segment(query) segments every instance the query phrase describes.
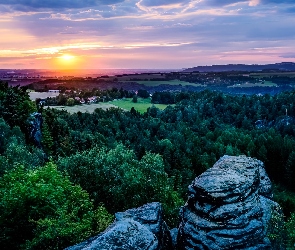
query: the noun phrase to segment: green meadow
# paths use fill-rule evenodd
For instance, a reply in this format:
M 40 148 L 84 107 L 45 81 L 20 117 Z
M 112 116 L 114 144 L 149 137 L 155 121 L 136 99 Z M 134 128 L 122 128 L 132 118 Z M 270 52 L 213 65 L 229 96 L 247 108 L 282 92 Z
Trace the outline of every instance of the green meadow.
M 72 114 L 75 113 L 79 112 L 79 111 L 83 113 L 87 112 L 89 113 L 93 113 L 95 109 L 100 108 L 104 110 L 111 108 L 117 108 L 117 107 L 109 103 L 96 103 L 94 104 L 86 104 L 71 106 L 50 106 L 48 107 L 60 110 L 64 110 Z
M 277 87 L 277 84 L 274 83 L 270 81 L 264 81 L 266 82 L 256 83 L 248 83 L 240 84 L 236 84 L 232 86 L 229 86 L 229 88 L 242 88 L 257 87 Z
M 150 98 L 144 99 L 139 97 L 137 103 L 133 103 L 131 98 L 127 98 L 125 99 L 121 99 L 112 101 L 105 103 L 85 104 L 81 105 L 69 106 L 50 106 L 50 108 L 54 108 L 60 110 L 65 110 L 70 113 L 84 112 L 93 113 L 96 108 L 100 108 L 104 110 L 112 108 L 121 108 L 121 109 L 129 111 L 132 107 L 139 112 L 142 113 L 146 112 L 148 108 L 152 106 L 151 100 Z M 166 108 L 169 105 L 159 104 L 155 104 L 156 107 L 162 110 Z
M 146 112 L 148 108 L 152 106 L 151 99 L 149 98 L 143 99 L 145 98 L 138 98 L 138 99 L 137 103 L 132 102 L 132 98 L 127 98 L 125 99 L 121 99 L 110 102 L 109 103 L 113 105 L 121 108 L 125 110 L 130 110 L 132 107 L 139 112 L 142 113 Z M 154 106 L 162 110 L 166 108 L 169 105 L 161 104 L 154 104 Z
M 152 86 L 167 85 L 171 85 L 176 86 L 174 85 L 189 86 L 195 86 L 195 87 L 199 86 L 203 86 L 204 85 L 192 83 L 179 80 L 162 81 L 151 81 L 144 80 L 140 81 L 133 81 L 139 84 L 142 84 L 148 86 Z

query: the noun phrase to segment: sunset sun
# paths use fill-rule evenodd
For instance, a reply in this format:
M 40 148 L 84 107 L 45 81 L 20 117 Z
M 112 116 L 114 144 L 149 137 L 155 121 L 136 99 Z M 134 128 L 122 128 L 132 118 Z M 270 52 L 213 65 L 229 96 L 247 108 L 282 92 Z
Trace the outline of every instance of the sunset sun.
M 78 67 L 79 61 L 77 56 L 69 54 L 63 54 L 56 58 L 56 64 L 58 67 L 59 68 L 63 69 L 67 69 L 75 67 Z
M 61 56 L 61 59 L 65 61 L 68 61 L 69 62 L 74 60 L 75 58 L 75 56 L 67 54 L 65 54 Z

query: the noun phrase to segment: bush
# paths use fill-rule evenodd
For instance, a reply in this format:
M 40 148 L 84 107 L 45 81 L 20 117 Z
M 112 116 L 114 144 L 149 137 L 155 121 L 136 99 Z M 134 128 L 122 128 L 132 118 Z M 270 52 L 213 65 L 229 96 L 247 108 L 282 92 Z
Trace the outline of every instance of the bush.
M 23 166 L 19 166 L 4 175 L 0 180 L 0 223 L 1 227 L 0 238 L 0 244 L 2 249 L 60 249 L 84 240 L 92 235 L 105 229 L 112 220 L 112 218 L 102 205 L 95 211 L 86 191 L 82 190 L 80 186 L 74 186 L 67 177 L 61 175 L 54 164 L 49 163 L 44 167 L 27 171 Z
M 133 103 L 137 103 L 138 101 L 137 95 L 134 95 L 132 101 Z
M 295 213 L 292 213 L 290 217 L 286 223 L 287 237 L 287 249 L 290 250 L 295 248 Z

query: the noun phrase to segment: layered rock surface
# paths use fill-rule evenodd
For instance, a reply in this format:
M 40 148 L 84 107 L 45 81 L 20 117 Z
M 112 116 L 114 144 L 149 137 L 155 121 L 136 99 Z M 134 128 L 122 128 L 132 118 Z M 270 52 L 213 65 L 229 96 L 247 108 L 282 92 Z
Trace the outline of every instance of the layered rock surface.
M 271 209 L 276 208 L 279 210 L 279 206 L 268 198 L 272 198 L 271 183 L 264 169 L 262 162 L 252 158 L 244 156 L 235 157 L 231 156 L 224 156 L 209 169 L 194 180 L 189 187 L 189 196 L 187 204 L 181 208 L 180 213 L 181 222 L 180 223 L 178 237 L 178 249 L 185 249 L 267 249 L 271 249 L 271 244 L 267 236 L 267 225 L 270 218 Z
M 138 208 L 128 210 L 124 212 L 120 212 L 115 214 L 116 219 L 112 225 L 103 233 L 93 238 L 72 247 L 67 248 L 67 250 L 89 250 L 93 249 L 108 250 L 161 250 L 168 250 L 172 249 L 172 245 L 170 233 L 167 226 L 162 217 L 162 208 L 160 203 L 154 202 L 155 203 L 150 203 Z

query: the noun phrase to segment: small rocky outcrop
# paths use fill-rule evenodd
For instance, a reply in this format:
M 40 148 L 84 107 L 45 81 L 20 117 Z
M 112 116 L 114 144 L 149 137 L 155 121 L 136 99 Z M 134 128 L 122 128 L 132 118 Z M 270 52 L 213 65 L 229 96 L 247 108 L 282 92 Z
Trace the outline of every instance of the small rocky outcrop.
M 167 226 L 162 217 L 162 208 L 160 203 L 153 202 L 155 203 L 150 203 L 138 208 L 128 210 L 124 212 L 120 212 L 115 214 L 116 219 L 112 225 L 102 233 L 95 237 L 72 247 L 67 248 L 67 250 L 89 250 L 93 249 L 108 250 L 161 250 L 168 250 L 173 249 L 170 233 Z
M 268 226 L 271 216 L 273 210 L 280 211 L 279 205 L 272 201 L 271 183 L 264 169 L 262 162 L 252 158 L 244 156 L 235 157 L 231 156 L 224 156 L 218 161 L 212 167 L 195 179 L 189 187 L 189 195 L 187 203 L 180 211 L 180 222 L 178 234 L 178 249 L 214 249 L 271 249 L 271 243 L 267 236 L 269 227 Z
M 42 148 L 42 142 L 41 144 L 42 137 L 42 133 L 41 131 L 43 120 L 41 113 L 35 112 L 31 114 L 28 120 L 29 124 L 30 124 L 30 128 L 29 133 L 30 131 L 30 137 L 34 143 L 37 147 Z

